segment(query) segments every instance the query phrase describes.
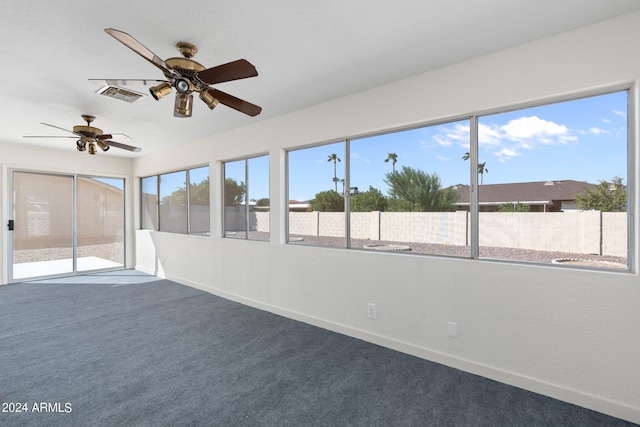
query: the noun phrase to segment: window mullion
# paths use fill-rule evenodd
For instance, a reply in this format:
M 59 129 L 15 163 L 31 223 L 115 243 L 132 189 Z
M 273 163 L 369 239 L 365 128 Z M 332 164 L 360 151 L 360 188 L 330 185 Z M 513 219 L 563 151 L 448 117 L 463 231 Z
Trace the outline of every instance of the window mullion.
M 469 226 L 470 234 L 470 239 L 469 243 L 471 252 L 470 254 L 471 258 L 475 259 L 479 258 L 479 199 L 478 176 L 478 117 L 473 115 L 470 119 L 470 156 L 469 160 L 470 172 L 470 222 Z

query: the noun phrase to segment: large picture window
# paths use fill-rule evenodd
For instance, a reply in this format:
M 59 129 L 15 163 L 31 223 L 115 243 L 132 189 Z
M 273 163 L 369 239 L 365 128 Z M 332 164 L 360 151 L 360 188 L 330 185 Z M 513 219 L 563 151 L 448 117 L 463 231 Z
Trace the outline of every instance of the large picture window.
M 468 213 L 458 209 L 459 190 L 469 183 L 469 170 L 464 158 L 469 149 L 469 120 L 463 120 L 458 122 L 423 127 L 350 141 L 350 181 L 349 202 L 351 247 L 375 250 L 390 250 L 402 252 L 437 254 L 457 256 L 471 256 L 467 233 L 468 227 Z
M 169 232 L 188 234 L 210 234 L 209 171 L 210 167 L 206 166 L 141 178 L 141 228 Z
M 253 240 L 269 240 L 270 236 L 269 220 L 270 221 L 269 178 L 269 157 L 267 155 L 223 163 L 224 175 L 224 237 Z
M 478 165 L 479 257 L 484 258 L 581 265 L 608 268 L 627 268 L 627 232 L 627 163 L 628 141 L 627 116 L 628 91 L 612 93 L 481 117 L 478 121 Z
M 360 138 L 288 152 L 288 243 L 318 245 L 413 254 L 426 254 L 620 270 L 629 270 L 629 207 L 628 168 L 629 136 L 628 121 L 629 90 L 612 92 L 497 113 L 472 115 L 466 119 Z

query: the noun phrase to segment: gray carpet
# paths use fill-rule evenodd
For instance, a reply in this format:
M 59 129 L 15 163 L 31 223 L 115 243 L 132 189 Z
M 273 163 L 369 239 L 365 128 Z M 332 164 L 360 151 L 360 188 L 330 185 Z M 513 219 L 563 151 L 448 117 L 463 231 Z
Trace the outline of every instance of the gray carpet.
M 95 275 L 0 286 L 0 402 L 27 404 L 26 413 L 0 412 L 1 426 L 582 426 L 627 426 L 634 425 L 605 415 L 272 314 L 257 310 L 166 280 L 129 270 Z

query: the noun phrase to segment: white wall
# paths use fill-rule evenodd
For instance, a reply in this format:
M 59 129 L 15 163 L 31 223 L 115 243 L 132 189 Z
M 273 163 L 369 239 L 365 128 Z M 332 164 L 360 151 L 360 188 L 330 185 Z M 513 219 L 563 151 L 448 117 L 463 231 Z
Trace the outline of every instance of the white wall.
M 125 224 L 125 245 L 125 265 L 130 268 L 135 266 L 134 256 L 135 252 L 134 217 L 136 211 L 133 204 L 132 160 L 99 154 L 92 156 L 85 152 L 81 153 L 75 150 L 67 150 L 40 148 L 36 149 L 16 144 L 9 144 L 0 142 L 0 163 L 2 170 L 0 177 L 0 187 L 2 191 L 2 204 L 0 208 L 0 217 L 2 221 L 2 227 L 0 233 L 2 244 L 0 248 L 0 276 L 3 284 L 8 283 L 7 270 L 7 251 L 9 234 L 6 225 L 12 214 L 7 193 L 10 189 L 8 187 L 8 175 L 11 169 L 34 171 L 93 175 L 118 178 L 125 178 L 125 209 L 126 213 Z

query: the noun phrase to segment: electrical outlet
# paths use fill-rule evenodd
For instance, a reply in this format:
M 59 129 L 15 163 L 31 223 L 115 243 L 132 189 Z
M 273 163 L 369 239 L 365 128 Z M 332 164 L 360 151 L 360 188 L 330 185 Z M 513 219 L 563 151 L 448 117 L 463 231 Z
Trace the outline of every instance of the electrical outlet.
M 449 337 L 457 338 L 457 323 L 452 322 L 448 322 L 447 331 Z
M 376 304 L 369 303 L 367 306 L 367 314 L 368 318 L 372 319 L 376 319 L 377 315 L 377 313 Z

